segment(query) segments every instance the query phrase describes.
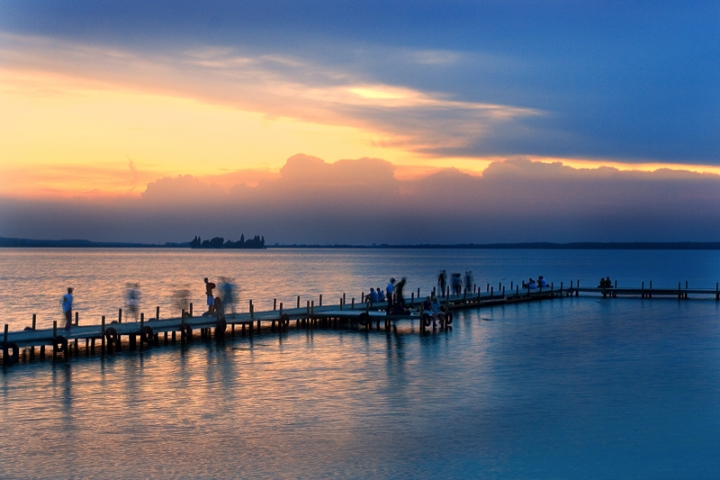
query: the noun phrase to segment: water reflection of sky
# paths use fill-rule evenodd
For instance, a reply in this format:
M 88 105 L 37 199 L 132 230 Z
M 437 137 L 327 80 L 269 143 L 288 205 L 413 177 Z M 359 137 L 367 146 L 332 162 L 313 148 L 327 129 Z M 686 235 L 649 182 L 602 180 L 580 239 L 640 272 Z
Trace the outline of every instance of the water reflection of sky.
M 140 284 L 141 308 L 148 316 L 154 316 L 156 306 L 160 306 L 162 317 L 180 313 L 172 307 L 172 293 L 180 289 L 189 289 L 195 311 L 203 311 L 205 303 L 203 278 L 207 276 L 216 281 L 223 276 L 234 278 L 240 288 L 239 311 L 248 311 L 248 300 L 253 299 L 256 311 L 271 309 L 275 298 L 286 307 L 295 305 L 299 294 L 303 306 L 308 299 L 317 301 L 322 294 L 324 304 L 337 303 L 344 292 L 348 303 L 373 287 L 384 288 L 389 277 L 407 277 L 406 295 L 419 289 L 424 297 L 435 285 L 438 271 L 461 272 L 471 269 L 478 285 L 507 285 L 543 275 L 557 286 L 581 279 L 582 285 L 595 286 L 601 276 L 610 276 L 622 286 L 636 286 L 653 281 L 655 287 L 677 287 L 678 282 L 688 281 L 691 287 L 713 288 L 720 277 L 720 252 L 711 251 L 471 250 L 273 249 L 262 251 L 196 251 L 177 249 L 0 249 L 0 307 L 4 315 L 3 321 L 18 329 L 30 325 L 33 313 L 38 314 L 38 327 L 51 327 L 53 320 L 62 321 L 60 300 L 67 286 L 73 286 L 81 324 L 99 323 L 104 314 L 109 320 L 117 317 L 118 309 L 124 306 L 124 295 L 127 281 Z
M 720 328 L 717 323 L 720 307 L 714 302 L 571 299 L 458 313 L 452 333 L 424 336 L 406 326 L 397 333 L 293 330 L 283 335 L 273 334 L 165 347 L 108 357 L 76 358 L 67 363 L 36 362 L 7 369 L 0 378 L 4 457 L 16 459 L 0 466 L 1 477 L 93 477 L 314 478 L 318 477 L 393 478 L 483 477 L 488 478 L 578 478 L 593 472 L 593 478 L 629 477 L 638 472 L 654 477 L 703 476 L 718 470 L 716 430 L 720 421 Z

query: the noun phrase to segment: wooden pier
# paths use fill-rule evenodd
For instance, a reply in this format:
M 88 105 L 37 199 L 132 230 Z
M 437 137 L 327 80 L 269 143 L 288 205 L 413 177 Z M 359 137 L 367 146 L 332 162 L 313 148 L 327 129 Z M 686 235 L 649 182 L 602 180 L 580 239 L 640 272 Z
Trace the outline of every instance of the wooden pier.
M 388 302 L 365 303 L 364 294 L 356 304 L 354 297 L 348 305 L 343 294 L 339 304 L 322 306 L 322 295 L 317 305 L 312 300 L 301 306 L 299 296 L 293 308 L 286 309 L 275 301 L 273 310 L 256 312 L 250 299 L 248 313 L 220 316 L 193 316 L 191 304 L 189 312 L 182 311 L 179 317 L 161 319 L 159 306 L 155 311 L 155 317 L 146 319 L 142 313 L 139 321 L 123 321 L 121 309 L 117 320 L 107 322 L 104 316 L 100 324 L 80 325 L 77 313 L 74 324 L 69 332 L 57 327 L 57 321 L 51 329 L 36 329 L 36 319 L 34 314 L 32 326 L 22 331 L 9 332 L 7 323 L 4 330 L 2 346 L 3 365 L 13 365 L 21 360 L 50 358 L 65 360 L 78 355 L 111 354 L 125 349 L 140 350 L 178 342 L 187 343 L 198 337 L 205 339 L 256 335 L 262 333 L 284 333 L 290 330 L 331 329 L 346 329 L 362 331 L 378 330 L 395 331 L 400 322 L 418 322 L 420 335 L 433 331 L 446 331 L 452 326 L 452 312 L 457 310 L 553 299 L 583 294 L 605 298 L 629 297 L 648 298 L 670 297 L 685 300 L 692 298 L 713 298 L 720 301 L 720 291 L 717 283 L 714 289 L 689 289 L 687 283 L 675 289 L 654 289 L 651 281 L 647 288 L 644 283 L 638 288 L 599 287 L 580 287 L 579 281 L 566 286 L 530 289 L 511 284 L 509 289 L 499 283 L 497 291 L 488 284 L 484 292 L 480 289 L 458 295 L 446 294 L 440 298 L 444 313 L 439 320 L 439 330 L 430 327 L 430 320 L 423 316 L 420 291 L 413 292 L 405 303 L 409 313 L 397 314 L 387 313 Z

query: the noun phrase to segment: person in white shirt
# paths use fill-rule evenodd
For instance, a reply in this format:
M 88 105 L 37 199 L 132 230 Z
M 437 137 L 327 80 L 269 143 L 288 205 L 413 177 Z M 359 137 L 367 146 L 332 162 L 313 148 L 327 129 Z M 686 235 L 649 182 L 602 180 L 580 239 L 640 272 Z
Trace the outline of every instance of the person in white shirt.
M 67 294 L 64 295 L 62 299 L 62 307 L 66 322 L 65 326 L 65 330 L 69 331 L 71 327 L 72 323 L 72 318 L 73 292 L 73 288 L 69 287 L 67 290 Z

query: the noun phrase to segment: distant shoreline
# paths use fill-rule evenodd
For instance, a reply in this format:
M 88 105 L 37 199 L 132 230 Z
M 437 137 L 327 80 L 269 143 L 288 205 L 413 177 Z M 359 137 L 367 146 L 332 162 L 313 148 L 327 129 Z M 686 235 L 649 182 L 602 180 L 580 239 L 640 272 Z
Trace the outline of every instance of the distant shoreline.
M 520 242 L 522 243 L 454 244 L 384 244 L 364 245 L 342 244 L 283 244 L 265 245 L 269 249 L 277 248 L 318 249 L 515 249 L 538 250 L 720 250 L 720 242 L 580 242 L 564 243 L 542 242 Z M 190 249 L 190 242 L 167 242 L 163 244 L 156 244 L 121 242 L 99 242 L 77 239 L 54 240 L 21 239 L 0 237 L 0 247 L 13 248 L 161 248 Z

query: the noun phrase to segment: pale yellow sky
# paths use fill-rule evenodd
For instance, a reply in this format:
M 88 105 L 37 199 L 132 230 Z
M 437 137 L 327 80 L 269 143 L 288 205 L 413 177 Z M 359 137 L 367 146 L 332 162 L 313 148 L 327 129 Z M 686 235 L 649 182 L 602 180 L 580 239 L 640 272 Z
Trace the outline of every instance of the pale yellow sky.
M 301 152 L 329 161 L 367 157 L 381 158 L 396 164 L 396 177 L 403 179 L 417 178 L 442 168 L 453 167 L 478 176 L 492 161 L 502 161 L 501 157 L 477 158 L 437 157 L 417 153 L 422 146 L 398 133 L 371 129 L 361 122 L 337 122 L 335 118 L 322 119 L 317 112 L 307 118 L 292 118 L 240 108 L 236 103 L 225 105 L 188 96 L 167 94 L 55 73 L 17 69 L 0 69 L 0 132 L 0 188 L 3 196 L 26 197 L 109 195 L 139 195 L 148 183 L 160 177 L 190 174 L 199 177 L 209 177 L 240 171 L 253 171 L 246 180 L 241 173 L 231 178 L 253 184 L 265 174 L 274 176 L 288 157 Z M 367 85 L 353 88 L 305 92 L 306 98 L 343 105 L 370 101 L 389 109 L 420 105 L 434 107 L 448 103 L 414 91 Z M 597 168 L 601 166 L 648 171 L 663 167 L 720 174 L 720 168 L 700 165 L 636 164 L 590 159 L 529 157 L 536 161 L 558 161 L 577 168 Z M 485 109 L 498 116 L 533 114 L 500 106 L 470 104 L 457 107 L 472 109 Z

